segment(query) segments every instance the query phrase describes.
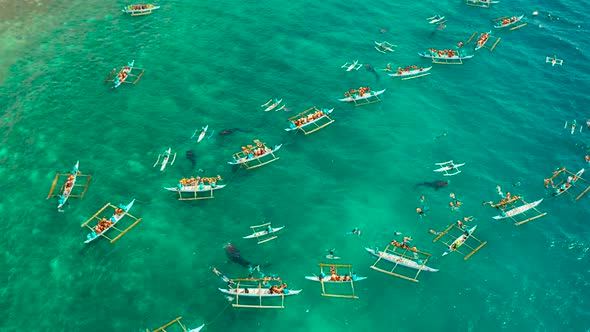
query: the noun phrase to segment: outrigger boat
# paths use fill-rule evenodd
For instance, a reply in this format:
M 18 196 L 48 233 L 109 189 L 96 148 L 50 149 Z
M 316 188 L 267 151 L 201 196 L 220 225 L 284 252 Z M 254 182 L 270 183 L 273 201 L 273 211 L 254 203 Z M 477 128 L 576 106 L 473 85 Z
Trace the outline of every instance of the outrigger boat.
M 232 279 L 233 284 L 235 284 L 235 288 L 230 287 L 229 289 L 218 288 L 220 292 L 229 296 L 232 301 L 236 302 L 231 304 L 234 307 L 268 309 L 280 309 L 284 308 L 284 298 L 287 296 L 291 296 L 299 294 L 302 290 L 291 290 L 285 287 L 288 286 L 279 279 L 278 281 L 280 286 L 273 285 L 268 288 L 268 284 L 273 283 L 277 279 L 263 278 L 245 278 L 241 279 Z M 247 298 L 251 299 L 258 298 L 258 305 L 240 304 L 240 298 Z M 263 305 L 263 299 L 281 299 L 281 305 Z
M 563 65 L 563 60 L 561 59 L 557 59 L 555 55 L 552 57 L 546 57 L 546 63 L 550 63 L 553 65 L 551 66 L 559 65 Z
M 354 282 L 361 281 L 367 279 L 367 277 L 357 277 L 352 269 L 352 265 L 348 264 L 327 264 L 319 263 L 320 271 L 319 276 L 316 275 L 304 277 L 308 280 L 319 282 L 321 283 L 322 292 L 322 296 L 345 298 L 359 298 L 355 295 Z M 325 283 L 334 284 L 350 284 L 351 288 L 351 294 L 335 294 L 326 292 L 326 288 Z M 338 268 L 343 268 L 348 270 L 342 276 L 338 272 Z M 329 274 L 324 271 L 324 268 L 329 268 L 330 270 Z
M 405 67 L 403 70 L 400 66 L 395 74 L 387 74 L 390 76 L 395 77 L 399 77 L 403 80 L 406 80 L 413 79 L 425 76 L 430 75 L 429 71 L 433 68 L 432 67 L 422 68 L 423 67 L 418 68 L 418 66 L 414 65 L 415 66 L 411 66 Z
M 157 167 L 156 166 L 161 164 L 160 171 L 164 171 L 165 169 L 168 164 L 170 157 L 172 154 L 171 147 L 168 148 L 168 149 L 161 154 L 158 155 L 158 158 L 153 167 Z M 171 162 L 170 161 L 170 165 L 173 165 L 175 161 L 176 155 L 176 153 L 173 153 L 173 158 Z M 160 161 L 160 158 L 162 158 L 162 161 Z
M 122 11 L 123 12 L 127 14 L 131 14 L 131 16 L 139 16 L 151 14 L 153 10 L 159 9 L 161 7 L 151 4 L 133 4 L 125 7 Z
M 470 6 L 480 7 L 485 8 L 490 8 L 492 4 L 497 4 L 501 1 L 483 0 L 466 0 L 466 4 Z
M 375 41 L 376 47 L 375 45 L 375 49 L 381 53 L 386 54 L 386 52 L 392 52 L 396 51 L 392 48 L 397 46 L 386 41 L 380 42 Z
M 361 68 L 362 66 L 362 64 L 359 64 L 357 59 L 353 62 L 346 62 L 343 66 L 342 64 L 341 68 L 345 68 L 347 72 L 348 71 L 357 70 Z
M 113 82 L 112 88 L 117 88 L 123 83 L 136 84 L 140 79 L 144 73 L 146 69 L 136 68 L 134 66 L 134 60 L 131 62 L 127 64 L 129 65 L 119 68 L 114 68 L 104 81 L 105 82 Z M 133 81 L 127 80 L 131 77 L 136 79 Z M 134 75 L 134 71 L 139 73 Z
M 445 16 L 436 15 L 425 19 L 429 21 L 428 23 L 431 24 L 446 23 Z
M 181 179 L 176 187 L 164 187 L 167 191 L 179 192 L 179 200 L 189 200 L 214 199 L 214 190 L 218 190 L 224 188 L 226 184 L 216 184 L 223 179 L 219 175 L 216 177 L 207 178 L 207 177 L 185 178 Z M 185 194 L 190 193 L 190 196 L 183 196 L 183 192 Z
M 205 136 L 208 129 L 208 125 L 205 125 L 207 126 L 201 128 L 200 131 L 199 130 L 195 130 L 195 131 L 191 137 L 192 140 L 199 132 L 197 143 L 201 141 Z
M 411 281 L 418 282 L 418 276 L 422 271 L 431 272 L 437 272 L 440 270 L 425 266 L 431 256 L 429 253 L 423 252 L 413 248 L 404 248 L 393 243 L 388 244 L 384 251 L 379 251 L 377 248 L 373 249 L 365 247 L 365 250 L 372 255 L 378 258 L 371 267 L 374 270 Z M 395 270 L 400 266 L 411 269 L 418 270 L 414 275 L 409 275 L 398 272 Z M 393 268 L 386 270 L 377 266 L 381 260 L 383 260 L 394 264 Z M 403 252 L 397 250 L 401 248 Z
M 242 238 L 246 239 L 250 239 L 255 238 L 258 240 L 257 244 L 261 244 L 275 239 L 278 237 L 274 234 L 282 230 L 285 226 L 273 228 L 270 222 L 259 225 L 250 226 L 253 232 L 252 234 Z
M 200 326 L 194 329 L 189 329 L 184 325 L 181 322 L 182 317 L 178 317 L 170 322 L 152 331 L 153 332 L 166 332 L 166 328 L 167 328 L 175 324 L 179 325 L 183 332 L 198 332 L 202 330 L 204 328 L 205 324 L 203 324 Z
M 436 64 L 463 64 L 462 60 L 471 59 L 474 55 L 465 55 L 462 51 L 458 50 L 437 50 L 432 48 L 425 52 L 418 53 L 419 56 L 426 58 L 432 59 L 432 62 Z
M 134 198 L 129 204 L 116 207 L 110 203 L 108 203 L 93 216 L 80 226 L 89 228 L 91 232 L 88 234 L 84 243 L 89 243 L 95 240 L 101 236 L 107 238 L 112 244 L 122 236 L 139 223 L 142 219 L 134 217 L 128 213 L 135 201 Z M 116 227 L 116 225 L 125 215 L 127 215 L 134 220 L 133 224 L 122 230 Z M 114 214 L 109 219 L 105 218 L 100 218 L 97 216 L 109 207 L 114 208 Z M 120 232 L 117 236 L 111 239 L 104 234 L 111 229 Z M 97 224 L 93 226 L 87 225 L 94 219 L 98 220 Z
M 584 168 L 580 169 L 577 173 L 573 173 L 569 171 L 564 167 L 555 172 L 551 178 L 545 180 L 545 186 L 548 187 L 550 183 L 554 191 L 551 195 L 555 197 L 567 192 L 569 195 L 569 190 L 580 180 L 590 183 L 587 179 L 582 178 L 582 174 L 586 171 Z M 554 184 L 553 179 L 562 173 L 569 175 L 558 184 Z M 590 185 L 580 193 L 575 199 L 577 201 L 590 190 Z
M 272 99 L 270 100 L 264 104 L 263 104 L 260 106 L 266 109 L 263 111 L 267 112 L 272 110 L 276 108 L 283 100 L 284 99 L 277 100 L 279 99 Z M 284 109 L 285 105 L 283 104 L 280 108 L 275 111 L 278 111 Z
M 233 165 L 237 165 L 244 166 L 248 169 L 256 168 L 280 159 L 273 154 L 281 148 L 282 144 L 274 146 L 272 149 L 266 146 L 266 144 L 256 139 L 254 142 L 256 146 L 248 145 L 242 147 L 242 152 L 234 153 L 233 157 L 233 161 L 228 162 L 228 164 Z M 257 162 L 253 165 L 249 164 L 253 162 Z
M 502 211 L 501 215 L 494 216 L 493 219 L 498 220 L 510 218 L 514 221 L 516 226 L 520 225 L 541 217 L 545 216 L 547 213 L 542 212 L 535 208 L 544 200 L 542 199 L 529 203 L 525 202 L 520 196 L 516 196 L 509 199 L 502 199 L 499 203 L 495 204 L 491 204 L 491 206 L 499 209 Z M 536 212 L 536 214 L 532 216 L 527 218 L 527 212 L 531 211 L 531 210 Z M 515 217 L 520 215 L 524 215 L 526 219 L 522 220 L 517 220 Z M 520 201 L 525 204 L 518 206 L 514 203 Z
M 285 131 L 295 131 L 300 130 L 306 135 L 310 134 L 319 130 L 325 127 L 334 122 L 335 121 L 328 116 L 333 112 L 334 109 L 323 109 L 321 110 L 314 106 L 288 119 L 289 124 L 289 128 L 285 128 Z M 312 128 L 310 131 L 308 127 Z
M 353 102 L 356 106 L 360 106 L 378 102 L 382 101 L 379 96 L 387 90 L 385 89 L 378 91 L 373 91 L 368 87 L 360 87 L 358 90 L 352 89 L 344 94 L 345 98 L 338 99 L 339 101 L 348 102 Z
M 464 163 L 458 164 L 454 164 L 452 159 L 449 161 L 439 163 L 435 163 L 435 165 L 440 166 L 440 168 L 434 170 L 434 172 L 444 172 L 443 176 L 453 176 L 458 174 L 462 172 L 458 168 L 466 164 Z
M 487 244 L 487 241 L 483 242 L 473 236 L 473 234 L 477 227 L 477 225 L 471 228 L 466 230 L 454 223 L 448 227 L 445 231 L 441 232 L 433 241 L 434 243 L 443 237 L 448 235 L 453 240 L 451 243 L 442 241 L 447 247 L 447 251 L 442 254 L 442 256 L 445 256 L 452 252 L 456 252 L 463 255 L 458 249 L 459 247 L 464 246 L 472 250 L 471 252 L 464 256 L 464 260 L 468 259 L 485 245 Z M 453 229 L 455 229 L 461 232 L 461 235 L 454 237 L 448 233 Z M 472 242 L 477 242 L 475 247 L 467 243 L 468 239 L 472 239 Z
M 491 31 L 487 31 L 489 32 L 481 33 L 479 36 L 477 40 L 476 44 L 474 48 L 474 52 L 482 48 L 488 48 L 492 52 L 500 41 L 502 39 L 491 35 Z M 470 43 L 478 33 L 476 30 L 468 40 L 466 44 Z M 488 42 L 488 41 L 492 40 L 492 45 L 493 46 L 489 47 L 486 46 Z
M 51 188 L 47 198 L 48 199 L 52 197 L 59 197 L 57 210 L 60 212 L 63 212 L 62 208 L 66 203 L 69 197 L 83 198 L 84 195 L 88 187 L 91 175 L 87 175 L 83 174 L 79 171 L 79 161 L 77 161 L 70 173 L 66 174 L 62 174 L 58 173 L 55 177 Z M 62 186 L 58 195 L 53 194 L 56 187 L 59 179 L 63 177 L 63 178 L 67 178 Z M 84 187 L 82 193 L 75 195 L 72 194 L 72 192 L 75 187 Z M 76 184 L 76 183 L 79 178 L 86 178 L 85 183 L 81 184 L 80 183 Z
M 518 29 L 527 25 L 527 23 L 518 24 L 523 20 L 524 16 L 525 15 L 519 15 L 521 16 L 516 16 L 508 17 L 504 16 L 493 20 L 495 22 L 494 27 L 496 29 L 501 29 L 510 27 L 510 30 L 514 30 Z

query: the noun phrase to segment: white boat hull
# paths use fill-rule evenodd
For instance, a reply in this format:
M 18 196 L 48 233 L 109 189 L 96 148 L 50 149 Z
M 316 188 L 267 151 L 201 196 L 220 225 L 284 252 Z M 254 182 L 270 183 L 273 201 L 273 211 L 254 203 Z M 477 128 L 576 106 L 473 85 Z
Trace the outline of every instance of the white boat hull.
M 374 249 L 365 248 L 367 252 L 376 257 L 380 257 L 384 260 L 391 262 L 391 263 L 401 265 L 410 268 L 430 272 L 438 272 L 439 270 L 420 264 L 412 260 L 396 255 L 379 251 L 377 254 Z
M 428 72 L 433 67 L 429 67 L 425 68 L 422 68 L 422 70 L 418 69 L 407 71 L 402 71 L 402 74 L 397 73 L 393 74 L 388 74 L 389 76 L 396 77 L 404 77 L 417 75 Z
M 331 280 L 331 276 L 325 276 L 322 281 L 324 283 L 348 283 L 351 281 L 355 282 L 360 281 L 367 279 L 367 277 L 357 277 L 353 280 L 349 280 L 343 281 L 344 280 L 337 281 L 333 281 Z M 305 276 L 306 279 L 309 280 L 317 282 L 320 282 L 320 280 L 319 276 L 317 276 L 313 275 L 315 276 Z
M 265 235 L 273 234 L 278 232 L 283 229 L 284 229 L 285 226 L 281 226 L 281 227 L 274 228 L 273 227 L 271 232 L 267 232 L 266 230 L 253 233 L 253 234 L 244 237 L 242 238 L 247 239 L 256 238 Z
M 515 18 L 517 19 L 513 22 L 507 23 L 509 24 L 502 25 L 501 22 L 500 22 L 493 27 L 496 29 L 500 29 L 513 26 L 519 23 L 524 17 L 524 15 L 521 15 Z
M 294 131 L 303 128 L 316 122 L 324 118 L 332 113 L 334 109 L 329 109 L 331 110 L 325 110 L 327 111 L 321 110 L 325 112 L 325 115 L 322 116 L 316 119 L 306 123 L 298 127 L 297 126 L 288 128 L 285 128 L 285 131 Z
M 434 172 L 444 172 L 449 171 L 455 169 L 457 169 L 462 166 L 466 164 L 464 163 L 460 163 L 462 164 L 457 164 L 452 167 L 448 166 L 444 166 L 439 168 L 440 169 L 435 169 Z
M 439 56 L 433 55 L 428 52 L 424 52 L 422 53 L 418 53 L 419 56 L 426 58 L 441 60 L 463 60 L 470 59 L 474 56 L 473 55 L 469 55 L 463 56 L 456 55 L 452 57 L 444 56 Z
M 63 201 L 60 201 L 62 202 L 58 204 L 58 210 L 59 210 L 64 206 L 68 199 L 74 186 L 75 186 L 76 181 L 79 168 L 79 162 L 78 160 L 74 167 L 72 173 L 74 176 L 73 183 L 69 190 L 67 195 L 63 195 L 64 190 L 62 189 L 61 196 L 64 197 Z M 65 183 L 64 186 L 65 188 Z
M 282 294 L 270 293 L 269 288 L 259 288 L 256 286 L 251 288 L 247 288 L 249 293 L 245 293 L 245 288 L 234 289 L 230 290 L 226 289 L 218 288 L 221 292 L 225 294 L 230 296 L 234 296 L 238 295 L 241 297 L 252 297 L 257 298 L 262 297 L 266 297 L 270 298 L 275 297 L 290 296 L 299 294 L 303 290 L 288 290 L 288 293 Z
M 224 184 L 222 185 L 217 185 L 213 187 L 210 185 L 203 185 L 202 189 L 200 186 L 196 185 L 178 187 L 165 187 L 163 188 L 169 191 L 193 193 L 194 192 L 208 192 L 212 190 L 216 190 L 224 188 L 226 185 Z
M 255 157 L 251 158 L 244 157 L 234 161 L 228 162 L 228 164 L 233 165 L 239 165 L 253 160 L 262 158 L 266 156 L 279 150 L 282 146 L 282 144 L 277 146 L 271 151 Z
M 505 212 L 504 214 L 492 217 L 494 218 L 492 219 L 498 220 L 514 216 L 520 214 L 529 210 L 536 207 L 538 205 L 544 200 L 540 198 L 540 200 L 520 206 Z
M 208 125 L 204 127 L 198 138 L 197 142 L 203 141 L 202 140 L 205 136 L 208 129 Z
M 340 101 L 347 102 L 351 102 L 355 100 L 362 100 L 370 98 L 376 96 L 380 95 L 386 91 L 386 89 L 382 89 L 384 90 L 376 91 L 372 91 L 366 92 L 363 96 L 359 96 L 356 93 L 352 95 L 345 98 L 337 99 Z
M 469 237 L 466 238 L 463 233 L 462 235 L 457 238 L 449 247 L 449 251 L 452 252 L 456 250 L 462 245 L 463 245 L 468 238 Z M 470 237 L 477 227 L 477 225 L 467 231 L 469 235 Z M 447 254 L 446 252 L 443 256 Z
M 126 207 L 124 210 L 124 213 L 118 214 L 113 215 L 113 216 L 115 220 L 109 219 L 109 220 L 113 221 L 113 224 L 106 229 L 102 231 L 101 235 L 102 234 L 106 233 L 106 232 L 117 224 L 126 214 L 130 210 L 133 205 L 135 201 L 135 199 L 132 200 Z M 100 234 L 97 233 L 93 231 L 93 233 L 90 233 L 88 237 L 87 235 L 87 239 L 84 243 L 86 244 L 91 242 L 100 237 Z

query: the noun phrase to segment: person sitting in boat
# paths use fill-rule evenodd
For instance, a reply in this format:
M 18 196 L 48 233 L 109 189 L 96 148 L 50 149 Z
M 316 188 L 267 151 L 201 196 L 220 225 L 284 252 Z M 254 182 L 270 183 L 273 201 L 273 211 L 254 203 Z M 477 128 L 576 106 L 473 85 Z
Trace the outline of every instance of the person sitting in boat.
M 352 278 L 348 275 L 344 275 L 343 277 L 342 275 L 341 281 L 350 281 L 351 279 Z
M 403 243 L 402 244 L 408 245 L 411 240 L 412 242 L 412 238 L 407 236 L 406 235 L 403 239 Z
M 276 285 L 272 285 L 269 289 L 270 294 L 281 294 L 282 290 L 278 287 Z
M 115 210 L 115 214 L 121 214 L 125 212 L 124 210 L 120 208 L 116 208 Z
M 336 270 L 334 266 L 331 266 L 330 269 L 331 279 L 329 280 L 334 281 L 338 281 L 340 278 L 340 276 L 338 275 Z

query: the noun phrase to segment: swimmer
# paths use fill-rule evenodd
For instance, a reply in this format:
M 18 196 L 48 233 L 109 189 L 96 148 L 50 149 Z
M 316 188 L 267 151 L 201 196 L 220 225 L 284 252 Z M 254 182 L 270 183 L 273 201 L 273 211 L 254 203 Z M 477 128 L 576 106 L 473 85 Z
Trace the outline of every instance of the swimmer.
M 497 185 L 496 188 L 499 195 L 504 198 L 506 196 L 503 193 L 501 188 L 500 185 Z
M 429 233 L 437 236 L 443 233 L 441 232 L 437 232 L 431 229 L 430 228 Z
M 357 227 L 356 227 L 350 232 L 346 234 L 351 235 L 355 235 L 355 234 L 359 236 L 361 235 L 361 230 Z
M 443 138 L 441 137 L 446 137 L 448 133 L 445 131 L 444 133 L 435 137 L 434 139 Z
M 394 232 L 394 235 L 397 236 L 402 235 L 402 233 L 400 232 Z

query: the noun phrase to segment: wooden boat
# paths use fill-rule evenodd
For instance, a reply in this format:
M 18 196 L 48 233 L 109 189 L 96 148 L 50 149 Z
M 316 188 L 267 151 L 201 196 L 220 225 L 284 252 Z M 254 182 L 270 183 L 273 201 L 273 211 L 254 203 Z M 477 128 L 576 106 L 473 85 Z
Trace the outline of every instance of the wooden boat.
M 282 230 L 285 226 L 278 227 L 274 228 L 272 227 L 270 222 L 261 225 L 249 226 L 253 231 L 253 233 L 247 236 L 242 237 L 245 239 L 250 239 L 254 238 L 258 239 L 258 244 L 264 243 L 273 240 L 277 238 L 277 236 L 272 234 L 274 234 Z
M 476 51 L 484 47 L 485 45 L 488 41 L 490 37 L 491 33 L 491 31 L 487 31 L 489 32 L 483 33 L 479 36 L 474 49 Z
M 257 297 L 272 298 L 274 297 L 279 298 L 285 296 L 290 296 L 299 294 L 303 290 L 288 290 L 284 293 L 276 294 L 278 293 L 272 293 L 266 288 L 259 288 L 255 287 L 251 288 L 243 287 L 245 288 L 223 289 L 218 287 L 219 291 L 227 295 L 232 296 L 239 294 L 240 297 L 252 297 L 259 298 Z M 246 294 L 246 290 L 248 291 Z
M 261 106 L 261 107 L 265 107 L 265 110 L 263 111 L 267 112 L 272 110 L 278 106 L 283 100 L 284 99 L 277 100 L 279 99 L 271 99 L 266 103 L 262 105 Z
M 157 160 L 153 166 L 154 167 L 155 167 L 159 164 L 161 165 L 160 170 L 160 171 L 164 171 L 166 167 L 168 164 L 171 154 L 172 154 L 171 147 L 169 147 L 164 153 L 160 154 L 159 155 Z M 172 162 L 171 160 L 170 165 L 173 165 L 175 161 L 176 155 L 174 152 Z M 162 160 L 160 163 L 160 158 L 162 158 Z
M 305 279 L 318 282 L 329 283 L 349 283 L 351 280 L 355 282 L 361 281 L 367 279 L 367 277 L 357 277 L 353 274 L 348 280 L 336 280 L 338 281 L 331 280 L 331 276 L 327 275 L 320 279 L 320 277 L 316 275 L 310 276 L 305 276 Z
M 274 161 L 280 159 L 273 154 L 277 151 L 282 147 L 282 144 L 274 146 L 272 149 L 267 147 L 265 143 L 263 143 L 258 140 L 254 140 L 255 146 L 243 147 L 241 152 L 235 153 L 233 156 L 234 160 L 227 163 L 233 165 L 242 165 L 249 169 L 256 168 Z M 250 165 L 251 162 L 258 162 L 253 165 Z M 261 151 L 263 152 L 257 155 L 257 151 Z M 265 160 L 262 159 L 269 159 Z
M 542 199 L 523 205 L 519 206 L 509 210 L 502 213 L 502 215 L 494 216 L 493 219 L 498 220 L 506 218 L 510 218 L 534 208 L 540 204 L 543 200 L 544 199 Z
M 441 22 L 445 20 L 445 16 L 436 15 L 425 19 L 429 21 L 429 25 L 430 24 L 444 23 L 445 22 Z
M 565 181 L 560 185 L 555 188 L 555 192 L 551 195 L 555 197 L 558 196 L 568 191 L 581 177 L 585 170 L 583 167 L 581 170 L 576 173 L 575 174 L 571 179 L 569 182 Z
M 477 225 L 466 231 L 460 236 L 456 238 L 448 248 L 449 251 L 442 254 L 444 255 L 441 256 L 445 256 L 451 252 L 457 250 L 460 246 L 464 244 L 466 240 L 470 237 L 477 227 Z
M 71 194 L 71 191 L 75 185 L 77 176 L 79 173 L 79 161 L 77 161 L 73 168 L 74 169 L 70 172 L 71 174 L 71 180 L 66 182 L 61 189 L 58 204 L 58 210 L 60 210 L 64 206 Z
M 322 296 L 356 299 L 359 297 L 355 295 L 355 290 L 354 283 L 357 281 L 361 281 L 366 279 L 366 277 L 357 277 L 352 268 L 352 265 L 348 264 L 329 264 L 319 263 L 320 271 L 319 275 L 309 276 L 304 277 L 308 280 L 319 282 L 321 284 Z M 341 285 L 350 285 L 350 292 L 346 292 L 349 294 L 343 294 Z M 326 288 L 331 288 L 338 291 L 335 293 L 329 292 Z M 333 275 L 337 280 L 331 280 Z M 328 287 L 324 284 L 329 284 L 333 286 Z M 347 272 L 342 272 L 344 268 Z M 327 271 L 323 270 L 325 269 L 330 269 Z M 341 271 L 339 274 L 338 270 Z
M 313 107 L 307 110 L 288 119 L 290 127 L 283 130 L 288 131 L 294 131 L 299 130 L 303 131 L 306 135 L 314 132 L 321 129 L 335 121 L 328 116 L 333 112 L 334 109 L 325 109 L 319 110 L 317 107 Z M 314 114 L 318 114 L 317 118 L 313 118 Z M 311 130 L 308 130 L 311 125 Z
M 208 184 L 198 185 L 180 185 L 179 183 L 178 187 L 164 187 L 165 190 L 176 192 L 192 193 L 193 192 L 207 192 L 213 190 L 217 190 L 222 189 L 226 186 L 225 184 L 221 185 L 212 185 Z
M 125 7 L 122 11 L 123 12 L 127 14 L 131 14 L 131 16 L 139 16 L 151 14 L 153 10 L 159 9 L 161 7 L 151 4 L 133 4 Z
M 63 174 L 58 173 L 55 177 L 48 195 L 47 198 L 48 199 L 52 197 L 58 197 L 58 211 L 63 212 L 62 208 L 70 197 L 75 198 L 83 198 L 84 195 L 88 187 L 91 177 L 91 175 L 82 174 L 79 170 L 79 161 L 77 161 L 73 168 L 69 173 Z M 60 189 L 58 194 L 54 194 L 55 189 L 58 185 L 58 181 L 62 178 L 66 179 L 61 186 L 59 186 Z M 82 193 L 73 194 L 74 188 L 78 188 L 83 187 Z M 86 179 L 85 183 L 80 183 L 81 177 Z
M 411 260 L 394 254 L 387 253 L 379 250 L 377 254 L 374 249 L 372 249 L 365 247 L 365 250 L 375 257 L 379 257 L 384 260 L 388 261 L 394 264 L 401 265 L 410 268 L 430 272 L 438 272 L 439 270 L 423 265 L 425 264 L 420 264 L 416 261 Z
M 396 51 L 392 48 L 397 46 L 386 41 L 380 42 L 375 41 L 376 46 L 375 47 L 376 50 L 383 54 L 386 54 L 386 52 L 392 52 Z
M 114 228 L 115 225 L 124 217 L 134 204 L 135 200 L 134 198 L 130 203 L 124 206 L 122 204 L 119 208 L 123 211 L 119 213 L 114 213 L 108 220 L 113 223 L 101 232 L 97 233 L 96 228 L 92 229 L 92 232 L 87 235 L 87 239 L 83 243 L 89 243 L 100 237 L 101 235 L 105 233 L 110 229 Z M 111 241 L 114 242 L 118 237 Z M 111 204 L 107 204 L 106 208 Z M 84 226 L 88 223 L 86 223 L 82 226 Z M 102 211 L 102 210 L 98 212 L 100 213 Z
M 501 1 L 493 0 L 466 0 L 466 4 L 470 6 L 473 6 L 485 8 L 491 8 L 489 7 L 493 4 L 497 4 Z
M 200 177 L 189 179 L 184 178 L 180 180 L 178 185 L 175 187 L 165 187 L 163 188 L 169 191 L 178 192 L 179 194 L 179 200 L 191 200 L 210 199 L 214 198 L 212 191 L 222 189 L 227 185 L 223 184 L 218 185 L 217 182 L 222 180 L 219 175 L 213 178 Z M 188 193 L 193 195 L 183 195 Z
M 405 79 L 411 78 L 415 78 L 424 76 L 429 74 L 430 73 L 426 73 L 433 67 L 429 67 L 425 68 L 420 68 L 408 70 L 398 70 L 396 73 L 387 75 L 394 77 L 407 78 Z
M 452 53 L 456 55 L 451 56 L 445 55 L 440 56 L 436 53 L 434 54 L 428 51 L 425 52 L 419 53 L 418 54 L 418 55 L 425 58 L 436 59 L 441 60 L 439 59 L 446 60 L 462 60 L 469 59 L 473 58 L 473 55 L 462 55 L 458 52 L 460 51 L 455 51 Z
M 446 229 L 442 232 L 439 232 L 437 236 L 432 242 L 436 242 L 444 238 L 448 239 L 440 241 L 447 247 L 447 251 L 441 255 L 445 256 L 452 252 L 455 252 L 464 256 L 464 260 L 470 259 L 469 258 L 487 244 L 487 241 L 481 241 L 473 235 L 477 225 L 468 230 L 465 229 L 457 223 L 453 223 Z M 464 246 L 469 252 L 465 254 L 458 250 L 459 246 Z M 454 230 L 455 235 L 454 236 L 448 232 Z M 466 242 L 470 240 L 470 244 Z
M 352 62 L 348 62 L 341 66 L 341 68 L 344 68 L 347 72 L 349 71 L 361 69 L 359 68 L 362 67 L 362 64 L 360 64 L 359 65 L 358 60 L 356 60 Z
M 202 140 L 205 136 L 208 129 L 208 125 L 206 125 L 202 130 L 198 138 L 197 142 L 203 141 Z
M 434 172 L 444 172 L 443 176 L 452 176 L 461 173 L 461 170 L 458 168 L 466 164 L 464 163 L 458 164 L 454 164 L 452 160 L 444 162 L 440 163 L 438 163 L 434 164 L 441 167 L 439 168 L 434 170 Z
M 134 67 L 134 60 L 128 63 L 128 65 L 120 68 L 114 68 L 104 81 L 105 82 L 113 82 L 112 88 L 118 88 L 122 83 L 126 83 L 135 84 L 140 80 L 145 71 L 144 69 Z M 127 80 L 131 77 L 136 79 L 133 81 Z M 134 70 L 140 74 L 133 74 Z
M 494 28 L 497 29 L 501 29 L 509 27 L 514 27 L 524 18 L 524 14 L 519 16 L 507 17 L 503 17 L 495 20 Z
M 347 102 L 351 102 L 361 100 L 373 98 L 382 94 L 387 90 L 385 89 L 378 91 L 372 91 L 365 92 L 361 95 L 357 92 L 350 94 L 344 98 L 339 99 L 339 101 Z
M 280 309 L 284 308 L 284 301 L 285 297 L 299 294 L 303 290 L 293 290 L 286 288 L 287 285 L 277 278 L 246 278 L 232 279 L 230 283 L 236 285 L 227 289 L 219 288 L 219 291 L 228 296 L 228 299 L 233 302 L 231 306 L 235 307 L 265 309 Z M 281 301 L 280 305 L 263 304 L 263 301 L 276 303 L 277 298 Z M 253 299 L 257 299 L 258 304 L 245 304 L 243 298 L 252 303 Z M 278 281 L 279 286 L 275 285 Z M 275 291 L 271 292 L 274 287 Z

